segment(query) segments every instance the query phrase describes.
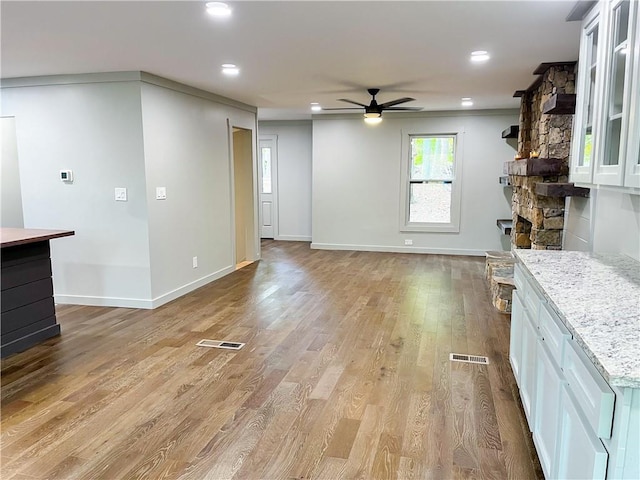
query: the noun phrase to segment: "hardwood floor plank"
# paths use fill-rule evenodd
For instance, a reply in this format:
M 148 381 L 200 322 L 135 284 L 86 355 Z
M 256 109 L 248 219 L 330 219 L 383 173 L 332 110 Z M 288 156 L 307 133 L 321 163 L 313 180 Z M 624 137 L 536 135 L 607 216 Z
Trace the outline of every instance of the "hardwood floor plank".
M 542 478 L 529 433 L 523 427 L 523 415 L 508 358 L 510 318 L 495 311 L 490 302 L 482 258 L 388 253 L 310 250 L 308 243 L 262 241 L 262 259 L 155 310 L 76 306 L 57 306 L 62 335 L 2 361 L 0 440 L 0 477 L 31 480 L 112 479 L 146 478 L 151 479 L 359 479 Z M 246 342 L 240 351 L 201 348 L 194 344 L 202 338 Z M 487 355 L 489 366 L 450 363 L 450 352 Z
M 360 426 L 360 421 L 343 417 L 339 422 L 333 435 L 324 456 L 346 459 L 348 458 Z

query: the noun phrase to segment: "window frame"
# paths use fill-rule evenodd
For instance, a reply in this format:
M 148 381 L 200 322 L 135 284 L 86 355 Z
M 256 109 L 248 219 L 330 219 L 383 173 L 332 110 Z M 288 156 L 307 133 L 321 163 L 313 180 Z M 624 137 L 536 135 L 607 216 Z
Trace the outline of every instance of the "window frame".
M 444 131 L 432 130 L 406 130 L 402 131 L 400 206 L 400 217 L 399 228 L 400 232 L 460 233 L 461 204 L 463 144 L 464 132 L 462 128 Z M 411 153 L 411 140 L 415 137 L 454 137 L 454 159 L 453 176 L 451 192 L 450 222 L 446 223 L 432 222 L 409 222 L 411 169 L 412 164 Z

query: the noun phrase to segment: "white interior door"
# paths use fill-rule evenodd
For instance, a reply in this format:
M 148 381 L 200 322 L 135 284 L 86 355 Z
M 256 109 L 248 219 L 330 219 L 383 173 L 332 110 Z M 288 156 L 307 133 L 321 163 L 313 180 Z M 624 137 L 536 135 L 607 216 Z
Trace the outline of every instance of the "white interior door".
M 259 141 L 259 157 L 260 163 L 259 180 L 260 202 L 259 214 L 260 222 L 260 238 L 276 238 L 278 233 L 277 222 L 277 135 L 261 135 Z

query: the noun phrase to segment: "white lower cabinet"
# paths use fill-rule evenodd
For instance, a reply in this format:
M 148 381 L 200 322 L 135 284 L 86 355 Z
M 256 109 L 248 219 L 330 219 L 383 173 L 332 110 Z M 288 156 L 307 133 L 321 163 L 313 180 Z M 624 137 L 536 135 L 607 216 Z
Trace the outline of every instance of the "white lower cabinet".
M 514 289 L 512 299 L 511 325 L 510 330 L 510 348 L 509 357 L 516 382 L 519 386 L 521 385 L 520 376 L 521 353 L 522 331 L 522 326 L 524 313 L 523 304 L 518 291 Z
M 518 385 L 523 406 L 545 477 L 549 479 L 573 479 L 638 478 L 640 468 L 640 427 L 635 425 L 640 417 L 640 389 L 612 389 L 588 358 L 544 297 L 543 291 L 533 287 L 535 280 L 516 263 L 517 290 L 514 291 L 511 318 L 510 361 Z
M 521 378 L 520 391 L 521 398 L 524 410 L 531 430 L 535 419 L 535 402 L 534 402 L 536 391 L 536 371 L 537 329 L 532 320 L 528 310 L 525 310 L 522 328 L 521 349 L 521 370 L 520 374 Z
M 557 469 L 554 478 L 584 480 L 585 479 L 606 479 L 608 453 L 600 440 L 590 427 L 590 423 L 579 408 L 577 408 L 577 401 L 569 391 L 568 386 L 563 384 L 560 405 L 561 416 L 557 452 Z
M 558 445 L 561 391 L 565 381 L 559 366 L 553 360 L 542 338 L 538 339 L 536 375 L 536 417 L 533 429 L 533 438 L 541 465 L 546 478 L 556 478 L 557 457 L 556 450 Z

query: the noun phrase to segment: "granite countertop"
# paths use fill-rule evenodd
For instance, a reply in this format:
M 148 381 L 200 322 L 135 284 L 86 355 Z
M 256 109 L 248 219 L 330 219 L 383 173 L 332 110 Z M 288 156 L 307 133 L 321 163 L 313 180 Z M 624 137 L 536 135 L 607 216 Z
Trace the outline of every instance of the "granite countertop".
M 601 374 L 613 386 L 640 388 L 640 262 L 624 255 L 566 251 L 515 250 L 515 255 L 535 279 L 552 307 Z

